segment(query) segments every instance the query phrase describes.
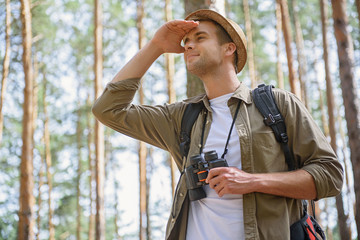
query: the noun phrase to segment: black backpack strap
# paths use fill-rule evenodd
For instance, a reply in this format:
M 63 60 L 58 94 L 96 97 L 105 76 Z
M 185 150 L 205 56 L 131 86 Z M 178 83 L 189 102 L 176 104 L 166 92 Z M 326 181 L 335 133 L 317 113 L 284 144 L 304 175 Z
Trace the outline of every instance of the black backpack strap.
M 180 141 L 181 141 L 180 146 L 180 150 L 182 158 L 187 157 L 189 151 L 190 141 L 191 132 L 193 125 L 198 117 L 199 113 L 201 112 L 204 107 L 204 103 L 202 101 L 198 103 L 190 103 L 187 105 L 182 118 L 181 126 Z
M 290 149 L 288 145 L 288 136 L 286 130 L 286 126 L 283 118 L 277 106 L 272 90 L 275 86 L 262 84 L 253 90 L 253 96 L 254 102 L 256 106 L 263 116 L 265 125 L 271 127 L 275 135 L 276 140 L 280 143 L 284 152 L 286 162 L 288 166 L 289 171 L 295 170 L 294 161 Z

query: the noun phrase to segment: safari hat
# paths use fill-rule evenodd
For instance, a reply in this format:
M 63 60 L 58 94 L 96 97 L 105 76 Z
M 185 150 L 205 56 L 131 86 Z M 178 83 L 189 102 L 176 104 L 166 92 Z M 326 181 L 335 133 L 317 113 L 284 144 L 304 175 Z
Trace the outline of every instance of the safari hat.
M 237 54 L 237 66 L 236 73 L 239 73 L 243 68 L 246 62 L 247 57 L 247 53 L 246 48 L 247 43 L 245 35 L 241 29 L 239 25 L 230 19 L 226 18 L 220 14 L 215 11 L 207 9 L 201 9 L 196 11 L 189 14 L 184 20 L 192 20 L 196 21 L 207 20 L 211 20 L 217 23 L 222 26 L 227 33 L 228 33 L 232 40 L 235 44 L 237 48 L 236 52 Z

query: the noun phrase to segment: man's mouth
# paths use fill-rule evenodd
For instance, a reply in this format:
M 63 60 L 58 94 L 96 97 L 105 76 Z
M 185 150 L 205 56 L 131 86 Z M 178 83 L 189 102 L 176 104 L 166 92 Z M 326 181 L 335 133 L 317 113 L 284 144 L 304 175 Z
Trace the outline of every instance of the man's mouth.
M 188 61 L 194 58 L 199 56 L 199 54 L 191 54 L 187 55 L 186 59 L 187 57 L 187 61 Z

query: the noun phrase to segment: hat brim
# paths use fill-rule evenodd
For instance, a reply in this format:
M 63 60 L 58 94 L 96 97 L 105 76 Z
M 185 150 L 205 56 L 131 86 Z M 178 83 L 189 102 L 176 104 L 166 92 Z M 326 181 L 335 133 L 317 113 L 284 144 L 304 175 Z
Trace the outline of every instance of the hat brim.
M 237 47 L 236 54 L 237 52 L 237 69 L 236 73 L 239 73 L 243 68 L 246 62 L 247 57 L 247 53 L 246 46 L 247 43 L 245 35 L 239 25 L 230 19 L 225 18 L 220 14 L 212 10 L 206 9 L 201 9 L 196 11 L 189 14 L 184 20 L 193 20 L 197 21 L 206 20 L 211 20 L 216 22 L 223 27 Z

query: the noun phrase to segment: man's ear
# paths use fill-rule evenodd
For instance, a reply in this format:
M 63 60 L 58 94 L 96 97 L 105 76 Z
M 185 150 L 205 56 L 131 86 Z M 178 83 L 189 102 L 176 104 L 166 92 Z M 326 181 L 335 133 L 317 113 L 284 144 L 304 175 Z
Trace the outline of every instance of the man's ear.
M 230 56 L 230 55 L 234 54 L 235 51 L 236 53 L 236 47 L 235 43 L 231 42 L 227 43 L 226 42 L 226 47 L 225 51 L 226 55 Z

